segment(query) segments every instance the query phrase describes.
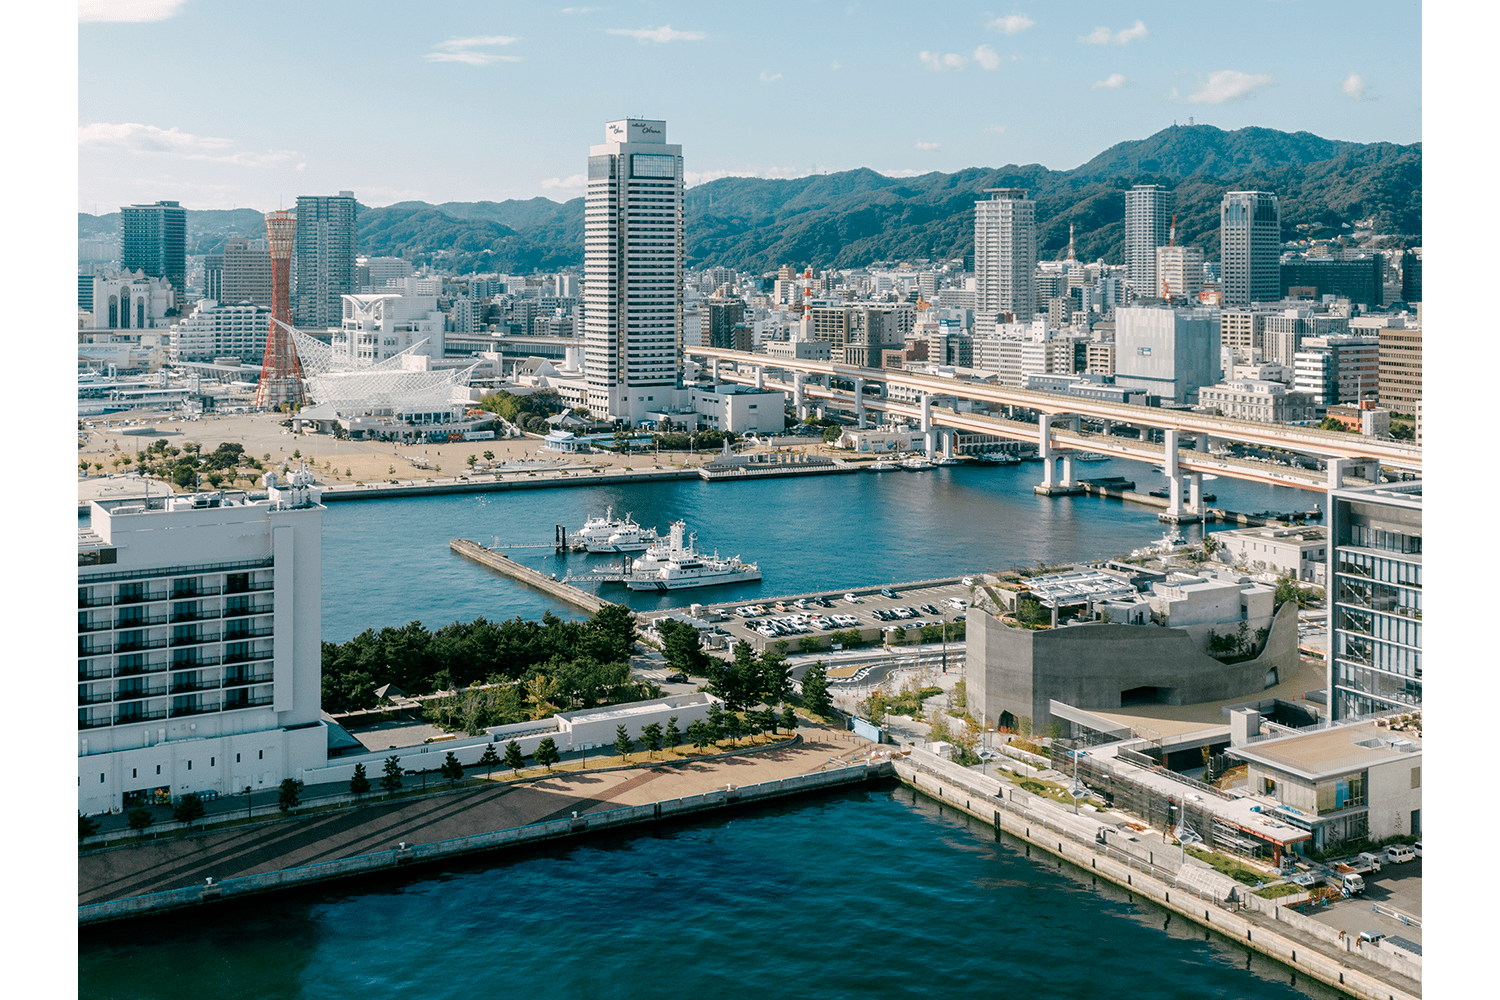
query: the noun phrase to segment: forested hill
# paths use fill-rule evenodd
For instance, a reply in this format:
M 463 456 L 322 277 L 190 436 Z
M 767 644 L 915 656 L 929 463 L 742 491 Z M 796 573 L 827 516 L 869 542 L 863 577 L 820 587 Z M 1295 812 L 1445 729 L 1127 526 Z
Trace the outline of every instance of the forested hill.
M 784 180 L 726 177 L 691 188 L 685 196 L 686 255 L 689 266 L 723 265 L 764 272 L 782 264 L 847 267 L 918 258 L 949 259 L 972 250 L 974 204 L 988 187 L 1025 187 L 1037 202 L 1039 259 L 1056 259 L 1066 248 L 1070 223 L 1076 227 L 1077 258 L 1121 263 L 1125 191 L 1134 183 L 1156 183 L 1175 189 L 1179 244 L 1202 246 L 1210 260 L 1218 256 L 1218 206 L 1225 190 L 1266 189 L 1280 196 L 1284 237 L 1347 235 L 1358 229 L 1404 236 L 1406 244 L 1420 244 L 1422 144 L 1355 143 L 1261 128 L 1224 131 L 1209 125 L 1173 126 L 1147 138 L 1118 144 L 1071 171 L 1054 171 L 1036 164 L 892 178 L 865 168 Z M 582 263 L 583 198 L 561 203 L 535 197 L 525 201 L 450 203 L 409 202 L 359 210 L 359 253 L 404 257 L 458 271 L 526 273 Z M 258 235 L 258 222 L 245 210 L 231 212 L 188 212 L 190 252 L 208 252 L 244 217 L 244 232 Z M 99 217 L 80 215 L 80 236 L 119 230 L 118 214 Z

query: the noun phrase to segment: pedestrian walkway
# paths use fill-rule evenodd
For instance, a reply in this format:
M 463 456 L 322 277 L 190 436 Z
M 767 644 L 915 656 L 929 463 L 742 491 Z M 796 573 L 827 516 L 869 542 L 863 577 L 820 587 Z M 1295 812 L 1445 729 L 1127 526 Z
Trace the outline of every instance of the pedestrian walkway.
M 495 782 L 438 795 L 386 803 L 373 794 L 368 804 L 338 811 L 198 834 L 144 841 L 136 845 L 84 853 L 78 860 L 79 905 L 96 903 L 249 875 L 276 871 L 392 849 L 400 843 L 423 844 L 568 817 L 687 796 L 825 770 L 873 748 L 873 744 L 846 733 L 811 727 L 801 730 L 802 743 L 729 757 L 690 759 L 676 765 L 646 764 L 639 768 L 561 773 L 535 781 Z

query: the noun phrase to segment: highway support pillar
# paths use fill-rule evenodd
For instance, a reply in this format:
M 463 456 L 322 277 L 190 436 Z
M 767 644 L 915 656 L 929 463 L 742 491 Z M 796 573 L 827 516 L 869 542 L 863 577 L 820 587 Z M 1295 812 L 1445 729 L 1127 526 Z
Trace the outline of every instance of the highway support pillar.
M 931 395 L 924 392 L 921 397 L 920 412 L 920 430 L 923 435 L 925 453 L 928 458 L 935 457 L 935 438 L 931 416 Z
M 1163 470 L 1169 481 L 1169 501 L 1165 514 L 1168 520 L 1176 521 L 1180 519 L 1183 513 L 1182 504 L 1182 475 L 1178 465 L 1178 429 L 1169 428 L 1164 431 L 1164 459 Z
M 804 373 L 795 371 L 793 378 L 794 396 L 793 400 L 794 410 L 799 421 L 807 418 L 807 406 L 804 393 Z
M 1053 462 L 1054 458 L 1051 439 L 1051 424 L 1052 414 L 1043 413 L 1038 416 L 1039 438 L 1038 454 L 1042 462 L 1043 474 L 1042 488 L 1050 489 L 1055 485 L 1054 478 Z
M 757 390 L 764 390 L 764 368 L 758 365 L 755 369 L 755 386 Z
M 1062 454 L 1062 480 L 1059 485 L 1066 487 L 1073 487 L 1077 485 L 1073 475 L 1073 462 L 1074 460 L 1072 451 L 1064 451 Z
M 867 426 L 864 402 L 864 387 L 865 383 L 863 379 L 855 378 L 853 382 L 856 424 L 859 429 L 865 429 Z

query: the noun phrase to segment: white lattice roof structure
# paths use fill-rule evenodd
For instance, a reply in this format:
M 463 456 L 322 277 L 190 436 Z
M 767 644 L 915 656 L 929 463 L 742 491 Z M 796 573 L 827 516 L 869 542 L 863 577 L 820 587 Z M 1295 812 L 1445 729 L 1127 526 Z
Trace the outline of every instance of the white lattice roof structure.
M 470 376 L 478 364 L 461 369 L 431 370 L 407 369 L 406 362 L 426 341 L 421 341 L 396 355 L 379 362 L 337 359 L 329 346 L 298 331 L 293 331 L 294 342 L 307 383 L 307 395 L 313 402 L 330 404 L 340 415 L 397 415 L 449 409 L 466 396 L 455 391 L 467 387 Z

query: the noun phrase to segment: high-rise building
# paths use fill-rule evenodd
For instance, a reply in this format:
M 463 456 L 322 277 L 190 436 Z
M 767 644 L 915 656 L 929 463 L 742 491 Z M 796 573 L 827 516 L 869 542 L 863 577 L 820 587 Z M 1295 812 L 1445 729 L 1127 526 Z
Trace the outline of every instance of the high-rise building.
M 1036 259 L 1035 206 L 1026 189 L 985 189 L 990 200 L 976 202 L 975 234 L 976 325 L 992 331 L 998 314 L 1009 314 L 1012 322 L 1029 322 L 1034 316 L 1036 305 L 1035 281 Z
M 203 259 L 204 277 L 201 291 L 205 300 L 220 301 L 222 296 L 223 258 L 222 254 L 205 255 Z
M 1415 326 L 1389 326 L 1379 330 L 1378 371 L 1380 405 L 1398 413 L 1414 415 L 1422 400 L 1422 332 L 1419 319 Z
M 186 300 L 186 212 L 177 201 L 159 201 L 150 205 L 122 206 L 121 270 L 140 270 L 147 276 L 165 279 L 174 289 L 174 307 L 179 308 Z
M 221 358 L 235 357 L 242 363 L 251 363 L 264 356 L 270 321 L 270 309 L 248 302 L 233 304 L 204 299 L 198 302 L 192 313 L 171 326 L 171 359 L 175 362 L 213 362 Z
M 1256 302 L 1275 302 L 1281 299 L 1280 256 L 1281 248 L 1279 202 L 1275 194 L 1257 191 L 1230 191 L 1224 195 L 1221 205 L 1221 304 L 1226 307 L 1246 306 Z
M 1220 324 L 1217 310 L 1134 306 L 1115 309 L 1115 385 L 1160 396 L 1163 401 L 1196 403 L 1200 387 L 1218 384 L 1221 375 Z
M 1157 296 L 1165 298 L 1169 297 L 1177 302 L 1196 303 L 1203 284 L 1203 271 L 1204 253 L 1200 247 L 1174 246 L 1159 246 L 1156 251 L 1156 275 L 1159 288 Z
M 270 252 L 265 248 L 263 240 L 251 240 L 243 238 L 232 238 L 226 241 L 223 252 L 221 296 L 212 296 L 205 293 L 205 298 L 214 298 L 229 305 L 247 302 L 270 309 L 273 303 L 273 284 Z
M 235 793 L 247 788 L 265 789 L 327 762 L 328 732 L 320 723 L 321 502 L 310 473 L 297 473 L 287 485 L 269 477 L 268 499 L 252 502 L 245 493 L 205 493 L 94 501 L 88 526 L 78 534 L 78 810 L 86 815 L 169 801 L 189 792 Z
M 714 298 L 706 300 L 707 314 L 707 346 L 724 349 L 738 349 L 735 334 L 736 327 L 744 327 L 745 303 L 738 299 L 722 299 Z
M 1422 483 L 1375 484 L 1330 490 L 1328 508 L 1329 560 L 1327 571 L 1329 602 L 1329 712 L 1334 720 L 1422 707 Z
M 342 191 L 336 196 L 298 196 L 296 212 L 297 220 L 294 259 L 295 282 L 291 290 L 293 325 L 321 330 L 339 326 L 342 318 L 342 296 L 355 293 L 356 202 L 352 191 Z
M 1158 276 L 1157 249 L 1167 244 L 1175 197 L 1174 193 L 1158 185 L 1136 185 L 1126 192 L 1125 227 L 1125 261 L 1128 268 L 1128 282 L 1136 296 L 1142 298 L 1163 298 Z
M 680 145 L 667 145 L 665 121 L 628 119 L 607 122 L 605 143 L 590 147 L 585 208 L 584 328 L 587 407 L 598 416 L 638 423 L 648 412 L 659 411 L 675 403 L 681 374 L 680 345 L 683 305 L 683 163 Z

